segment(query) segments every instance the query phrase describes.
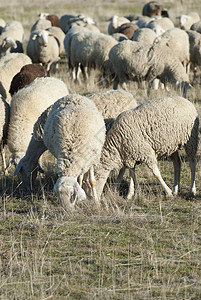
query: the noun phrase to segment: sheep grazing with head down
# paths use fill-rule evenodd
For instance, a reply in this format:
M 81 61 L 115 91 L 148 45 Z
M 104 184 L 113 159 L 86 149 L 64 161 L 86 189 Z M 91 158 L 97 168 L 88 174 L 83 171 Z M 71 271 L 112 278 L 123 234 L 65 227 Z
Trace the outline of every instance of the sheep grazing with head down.
M 17 172 L 19 172 L 25 190 L 30 190 L 30 183 L 34 184 L 34 180 L 36 176 L 36 172 L 39 158 L 47 148 L 44 143 L 43 137 L 44 135 L 44 127 L 47 119 L 52 109 L 53 105 L 51 105 L 41 114 L 37 121 L 34 125 L 34 132 L 25 155 L 21 160 L 19 164 L 16 168 Z M 104 119 L 107 132 L 111 128 L 112 124 L 117 116 L 123 111 L 127 109 L 136 107 L 137 105 L 136 100 L 130 92 L 122 90 L 111 90 L 87 95 L 86 97 L 93 101 L 98 109 L 101 113 Z M 87 185 L 89 183 L 89 187 L 91 191 L 91 184 L 88 181 L 89 178 L 87 176 Z M 123 180 L 119 176 L 119 181 Z M 61 99 L 60 102 L 65 100 Z
M 106 137 L 105 143 L 103 147 L 100 162 L 94 169 L 97 189 L 97 195 L 99 199 L 102 194 L 104 186 L 111 170 L 126 167 L 131 169 L 134 182 L 136 183 L 135 174 L 135 167 L 137 163 L 145 163 L 158 180 L 168 196 L 177 195 L 180 187 L 180 177 L 181 163 L 178 152 L 181 146 L 183 146 L 190 162 L 191 176 L 191 182 L 190 191 L 194 196 L 196 192 L 195 181 L 196 155 L 198 144 L 198 137 L 199 121 L 198 114 L 194 106 L 191 102 L 184 98 L 178 96 L 172 97 L 153 99 L 146 102 L 134 109 L 128 110 L 122 113 L 118 116 Z M 174 180 L 173 195 L 171 190 L 164 181 L 160 173 L 157 162 L 157 157 L 167 156 L 172 159 L 174 167 Z
M 103 117 L 94 104 L 89 98 L 75 94 L 71 94 L 60 99 L 50 108 L 41 115 L 39 119 L 40 123 L 44 123 L 41 119 L 44 117 L 45 119 L 44 130 L 42 138 L 44 143 L 38 139 L 38 142 L 32 138 L 24 158 L 22 158 L 15 171 L 15 175 L 19 172 L 26 172 L 26 158 L 30 157 L 33 147 L 31 146 L 36 145 L 36 149 L 37 155 L 35 155 L 36 160 L 47 148 L 57 159 L 57 169 L 58 179 L 54 187 L 54 193 L 57 194 L 63 206 L 66 210 L 73 208 L 77 198 L 84 199 L 85 197 L 85 193 L 78 182 L 78 177 L 89 171 L 90 175 L 90 180 L 95 199 L 96 199 L 96 195 L 95 184 L 93 174 L 93 167 L 99 160 L 101 154 L 101 150 L 105 139 L 105 126 Z M 23 176 L 27 185 L 27 176 Z M 34 158 L 35 165 L 37 163 Z
M 31 136 L 33 130 L 33 126 L 37 119 L 43 111 L 57 100 L 62 97 L 68 94 L 68 90 L 66 84 L 62 81 L 56 78 L 52 77 L 42 77 L 40 78 L 36 78 L 33 82 L 21 89 L 13 95 L 10 106 L 11 107 L 10 116 L 10 120 L 8 134 L 8 138 L 7 142 L 10 152 L 12 153 L 8 167 L 14 162 L 15 166 L 24 155 L 28 146 Z
M 161 46 L 157 44 L 151 45 L 141 42 L 137 42 L 129 40 L 125 40 L 112 47 L 109 53 L 109 59 L 112 64 L 115 75 L 114 83 L 113 88 L 117 89 L 119 82 L 123 89 L 127 89 L 126 84 L 128 80 L 140 82 L 145 80 L 149 83 L 148 94 L 151 85 L 155 78 L 159 78 L 161 82 L 166 86 L 169 82 L 176 88 L 182 88 L 183 95 L 185 96 L 190 85 L 188 82 L 188 76 L 185 69 L 182 64 L 177 57 L 174 56 L 168 46 Z
M 28 64 L 22 67 L 20 71 L 13 77 L 10 87 L 9 92 L 11 95 L 11 96 L 19 90 L 21 89 L 35 80 L 36 78 L 41 77 L 45 77 L 45 70 L 43 66 L 40 64 L 35 63 L 31 64 Z

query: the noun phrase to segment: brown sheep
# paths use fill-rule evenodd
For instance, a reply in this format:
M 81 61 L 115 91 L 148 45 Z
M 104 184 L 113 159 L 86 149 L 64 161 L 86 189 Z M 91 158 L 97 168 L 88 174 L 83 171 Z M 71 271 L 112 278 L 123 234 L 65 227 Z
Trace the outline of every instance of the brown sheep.
M 22 67 L 20 71 L 14 76 L 11 82 L 9 93 L 13 96 L 13 94 L 24 87 L 29 84 L 33 81 L 38 77 L 44 77 L 46 76 L 44 67 L 41 64 L 37 63 L 31 63 L 33 64 L 28 64 Z
M 139 29 L 138 25 L 135 24 L 130 22 L 131 23 L 125 23 L 119 26 L 116 32 L 124 34 L 127 38 L 131 40 L 132 39 L 135 32 L 135 31 Z

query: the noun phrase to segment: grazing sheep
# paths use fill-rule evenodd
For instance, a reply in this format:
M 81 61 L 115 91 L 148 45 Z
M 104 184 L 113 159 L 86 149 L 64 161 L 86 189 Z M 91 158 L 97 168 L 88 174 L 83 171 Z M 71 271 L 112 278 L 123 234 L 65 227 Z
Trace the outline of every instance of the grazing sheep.
M 85 193 L 77 181 L 78 177 L 89 171 L 91 175 L 91 183 L 95 198 L 96 200 L 95 188 L 94 190 L 95 184 L 93 176 L 93 167 L 99 160 L 101 154 L 101 150 L 105 139 L 105 127 L 103 118 L 93 102 L 89 98 L 74 94 L 71 94 L 60 99 L 52 106 L 48 116 L 48 118 L 44 112 L 46 123 L 45 121 L 43 137 L 44 143 L 47 148 L 57 159 L 57 169 L 58 179 L 54 187 L 54 191 L 58 196 L 63 206 L 66 210 L 73 208 L 74 205 L 77 198 L 85 199 Z M 28 148 L 26 155 L 20 162 L 15 170 L 14 175 L 20 172 L 25 174 L 26 168 L 27 157 L 33 156 L 33 152 Z M 45 149 L 43 144 L 40 152 L 39 148 L 39 143 L 35 142 L 38 146 L 37 155 L 46 150 Z M 31 147 L 31 143 L 34 143 L 33 136 L 29 147 Z M 26 176 L 22 176 L 24 177 L 27 184 Z
M 186 69 L 190 59 L 190 50 L 188 34 L 183 30 L 178 28 L 173 28 L 166 31 L 161 35 L 155 39 L 154 43 L 159 45 L 162 46 L 166 45 L 167 46 L 171 49 L 175 56 L 179 57 L 178 58 Z
M 152 29 L 148 28 L 144 27 L 146 28 L 139 28 L 134 34 L 132 40 L 138 42 L 142 42 L 147 43 L 151 45 L 152 45 L 156 37 L 156 34 Z
M 172 196 L 172 191 L 163 180 L 157 165 L 157 158 L 164 156 L 168 156 L 172 159 L 174 168 L 174 179 L 173 194 L 177 196 L 180 186 L 180 177 L 181 163 L 178 152 L 180 146 L 184 146 L 188 158 L 190 162 L 191 176 L 191 182 L 190 191 L 194 196 L 196 192 L 195 181 L 196 155 L 198 144 L 198 135 L 199 121 L 198 114 L 194 106 L 191 102 L 184 98 L 178 96 L 172 97 L 153 99 L 146 102 L 136 108 L 124 112 L 118 116 L 106 137 L 106 140 L 102 150 L 100 161 L 94 169 L 95 174 L 97 195 L 99 200 L 105 184 L 111 170 L 126 167 L 132 170 L 133 179 L 136 184 L 135 173 L 135 166 L 139 163 L 145 163 L 159 181 L 168 196 Z
M 187 15 L 182 15 L 177 17 L 177 18 L 179 21 L 179 26 L 181 29 L 188 30 L 191 28 L 192 24 L 193 24 L 199 21 L 200 19 L 200 17 L 198 13 L 196 12 L 192 12 Z
M 112 63 L 115 74 L 113 89 L 117 89 L 119 82 L 122 88 L 126 89 L 126 81 L 131 80 L 141 82 L 145 79 L 149 84 L 149 89 L 154 79 L 159 78 L 163 84 L 172 83 L 176 87 L 184 87 L 183 93 L 187 93 L 187 88 L 190 86 L 188 82 L 188 76 L 185 69 L 181 63 L 178 58 L 173 55 L 171 50 L 166 46 L 150 45 L 146 43 L 132 41 L 130 40 L 126 40 L 119 43 L 112 48 L 109 53 L 109 59 Z
M 10 102 L 11 97 L 9 91 L 11 82 L 13 78 L 20 70 L 24 65 L 29 64 L 31 63 L 31 59 L 26 55 L 22 53 L 9 53 L 1 58 L 0 61 L 0 94 L 5 98 L 7 102 Z
M 69 57 L 70 65 L 77 70 L 79 65 L 82 71 L 84 79 L 87 79 L 88 75 L 86 71 L 87 68 L 88 74 L 92 68 L 100 70 L 101 72 L 110 73 L 110 70 L 107 70 L 107 65 L 104 63 L 109 60 L 108 54 L 110 50 L 113 46 L 117 44 L 117 41 L 111 36 L 101 33 L 93 32 L 86 29 L 78 32 L 72 35 L 70 43 L 70 50 L 68 53 Z M 78 78 L 76 74 L 76 81 Z
M 54 36 L 58 43 L 59 47 L 59 53 L 60 55 L 64 53 L 65 53 L 64 45 L 64 41 L 65 35 L 61 28 L 53 26 L 50 27 L 46 29 L 46 30 L 50 32 L 52 36 L 53 35 Z
M 112 35 L 112 34 L 117 32 L 117 28 L 123 24 L 125 23 L 129 23 L 130 22 L 129 19 L 128 19 L 124 17 L 120 17 L 116 15 L 113 16 L 106 21 L 110 21 L 109 25 L 108 26 L 108 34 L 111 35 Z
M 24 154 L 27 148 L 30 139 L 32 134 L 33 126 L 37 119 L 44 110 L 50 105 L 60 98 L 68 94 L 68 90 L 65 83 L 57 78 L 51 77 L 40 77 L 42 78 L 37 78 L 30 84 L 23 88 L 13 95 L 10 106 L 11 108 L 10 116 L 10 120 L 7 143 L 10 151 L 12 154 L 9 165 L 13 163 L 16 165 Z
M 0 118 L 0 146 L 1 150 L 2 162 L 4 173 L 6 168 L 5 154 L 4 150 L 4 146 L 7 142 L 7 138 L 8 130 L 10 115 L 10 107 L 9 105 L 1 95 L 0 98 L 0 113 L 1 111 Z
M 46 30 L 36 30 L 38 31 L 33 31 L 30 36 L 27 46 L 27 55 L 31 58 L 33 63 L 42 63 L 45 68 L 46 68 L 47 72 L 50 72 L 56 65 L 59 59 L 59 45 L 57 41 L 54 36 L 52 36 L 50 32 Z
M 195 66 L 201 66 L 201 34 L 198 32 L 191 30 L 186 30 L 187 35 L 188 33 L 190 48 L 190 63 L 194 65 Z
M 44 67 L 40 64 L 34 63 L 31 64 L 28 64 L 22 67 L 20 71 L 14 76 L 11 82 L 9 93 L 10 93 L 12 97 L 16 92 L 32 82 L 37 78 L 40 77 L 45 77 L 45 71 Z
M 119 26 L 116 31 L 117 33 L 121 33 L 125 35 L 128 39 L 132 39 L 133 36 L 136 31 L 139 27 L 134 23 L 128 22 L 130 23 L 125 23 Z
M 113 122 L 118 115 L 123 111 L 137 106 L 136 100 L 131 93 L 123 90 L 111 90 L 87 95 L 86 97 L 93 101 L 98 109 L 101 113 L 103 117 L 105 122 L 106 129 L 107 133 L 111 127 Z M 17 169 L 22 167 L 20 171 L 22 179 L 25 189 L 30 190 L 30 179 L 34 180 L 36 176 L 37 167 L 39 158 L 43 152 L 47 150 L 43 142 L 44 128 L 45 123 L 53 106 L 52 105 L 44 111 L 38 119 L 34 126 L 34 135 L 33 135 L 28 148 L 25 155 L 21 161 Z M 119 176 L 119 183 L 123 179 Z M 123 177 L 123 172 L 121 174 Z
M 161 8 L 160 4 L 156 1 L 151 1 L 147 3 L 143 6 L 142 13 L 143 14 L 141 15 L 150 17 L 157 16 L 161 16 Z

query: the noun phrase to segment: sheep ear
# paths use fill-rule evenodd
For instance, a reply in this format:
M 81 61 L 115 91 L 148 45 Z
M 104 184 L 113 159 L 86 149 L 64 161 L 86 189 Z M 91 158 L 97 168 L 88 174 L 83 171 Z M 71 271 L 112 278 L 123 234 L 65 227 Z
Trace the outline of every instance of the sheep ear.
M 86 199 L 86 196 L 85 192 L 78 183 L 79 182 L 75 182 L 74 185 L 74 191 L 78 198 L 78 199 L 82 200 Z
M 16 167 L 13 175 L 15 176 L 16 175 L 20 172 L 23 166 L 23 162 L 21 160 Z
M 37 34 L 34 34 L 32 38 L 32 40 L 36 40 L 38 36 Z

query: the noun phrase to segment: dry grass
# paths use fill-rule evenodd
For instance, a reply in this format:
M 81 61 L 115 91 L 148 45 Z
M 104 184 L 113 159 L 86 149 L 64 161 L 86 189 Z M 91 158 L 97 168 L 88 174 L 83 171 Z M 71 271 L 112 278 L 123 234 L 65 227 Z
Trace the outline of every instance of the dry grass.
M 136 173 L 139 184 L 138 192 L 135 201 L 129 201 L 115 191 L 115 186 L 108 187 L 100 209 L 96 208 L 93 202 L 88 200 L 78 204 L 73 214 L 66 213 L 62 208 L 57 198 L 53 198 L 52 191 L 56 178 L 53 157 L 47 153 L 43 156 L 43 166 L 46 171 L 44 175 L 38 178 L 32 195 L 23 195 L 16 178 L 12 176 L 13 168 L 6 178 L 1 172 L 0 185 L 0 215 L 1 219 L 0 230 L 0 299 L 110 299 L 192 299 L 196 300 L 201 298 L 201 238 L 200 225 L 201 207 L 200 203 L 201 193 L 201 175 L 200 146 L 199 148 L 196 180 L 198 195 L 193 199 L 188 197 L 188 191 L 190 183 L 190 173 L 188 164 L 183 156 L 181 180 L 181 195 L 173 199 L 166 199 L 161 188 L 147 168 L 143 165 L 137 167 Z M 41 11 L 55 12 L 60 15 L 67 13 L 77 13 L 82 12 L 95 18 L 102 31 L 108 30 L 105 18 L 115 14 L 141 13 L 142 3 L 134 1 L 112 1 L 61 1 L 35 1 L 29 2 L 13 0 L 1 7 L 1 17 L 7 20 L 15 19 L 21 21 L 24 25 L 27 38 L 31 26 L 37 17 L 36 14 Z M 66 70 L 66 62 L 63 56 L 55 76 L 64 80 L 67 84 L 71 93 L 77 92 L 83 95 L 105 89 L 97 73 L 92 74 L 89 83 L 78 86 L 70 78 Z M 200 1 L 180 1 L 170 2 L 162 1 L 174 17 L 179 14 L 194 10 L 198 11 L 200 7 Z M 173 168 L 171 162 L 164 159 L 158 163 L 163 177 L 169 186 L 173 186 Z M 197 83 L 189 93 L 189 98 L 196 106 L 200 115 L 201 105 L 200 78 L 200 72 L 197 77 Z M 128 88 L 135 96 L 139 104 L 147 99 L 146 92 L 137 88 L 135 84 L 131 83 Z M 128 185 L 128 177 L 126 176 L 121 191 L 123 196 Z M 164 91 L 152 92 L 152 97 L 164 95 Z

